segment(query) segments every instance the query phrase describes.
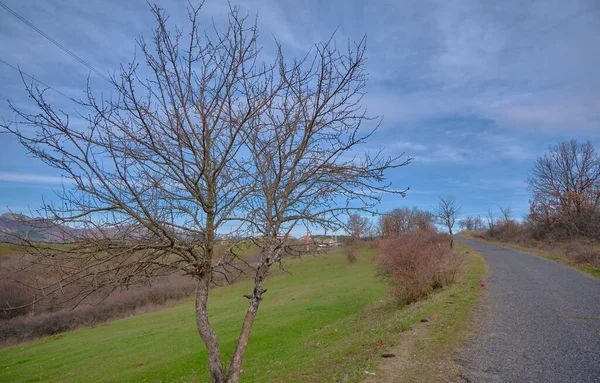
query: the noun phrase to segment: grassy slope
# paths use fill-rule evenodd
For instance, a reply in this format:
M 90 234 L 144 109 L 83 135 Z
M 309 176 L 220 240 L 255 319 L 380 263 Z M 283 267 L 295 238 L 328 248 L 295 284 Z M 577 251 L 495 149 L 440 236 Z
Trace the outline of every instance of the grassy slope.
M 387 302 L 385 284 L 373 276 L 372 251 L 362 252 L 358 264 L 348 266 L 340 253 L 288 262 L 289 275 L 278 272 L 266 282 L 268 290 L 256 320 L 243 367 L 242 381 L 281 382 L 363 380 L 364 370 L 372 368 L 382 351 L 392 346 L 397 340 L 392 334 L 401 332 L 442 307 L 449 294 L 467 305 L 471 298 L 461 295 L 471 289 L 467 283 L 459 284 L 426 301 L 398 310 Z M 206 352 L 194 326 L 193 302 L 188 302 L 167 310 L 117 321 L 103 326 L 71 332 L 56 337 L 14 346 L 0 350 L 0 381 L 29 381 L 64 382 L 93 381 L 167 381 L 172 382 L 207 381 Z M 250 290 L 249 282 L 241 282 L 233 286 L 214 290 L 210 303 L 211 319 L 220 337 L 224 356 L 232 353 L 247 301 L 240 297 Z
M 534 247 L 527 247 L 507 242 L 489 241 L 481 238 L 471 233 L 458 233 L 463 237 L 482 242 L 486 242 L 514 249 L 520 251 L 525 252 L 548 259 L 549 260 L 561 263 L 574 268 L 600 279 L 600 269 L 591 266 L 586 264 L 578 264 L 565 257 L 560 257 L 545 250 Z

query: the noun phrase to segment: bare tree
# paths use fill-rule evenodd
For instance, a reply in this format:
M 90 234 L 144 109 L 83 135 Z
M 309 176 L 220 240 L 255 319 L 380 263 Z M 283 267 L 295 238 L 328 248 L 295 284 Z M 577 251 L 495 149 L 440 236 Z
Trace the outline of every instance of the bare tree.
M 478 215 L 476 218 L 475 216 L 473 222 L 474 224 L 474 230 L 484 230 L 485 228 L 482 218 Z
M 480 216 L 468 216 L 458 221 L 459 226 L 464 230 L 465 230 L 472 231 L 470 230 L 477 231 L 482 230 L 485 228 L 482 220 Z
M 468 216 L 458 221 L 459 227 L 464 230 L 468 230 L 469 231 L 474 230 L 474 226 L 475 226 L 473 217 Z
M 460 211 L 460 207 L 458 206 L 454 197 L 441 197 L 435 210 L 435 214 L 437 218 L 439 223 L 447 227 L 450 238 L 450 247 L 453 248 L 454 243 L 454 239 L 453 228 L 456 222 L 456 218 Z
M 568 235 L 578 234 L 589 235 L 594 235 L 600 227 L 593 227 L 594 223 L 598 224 L 600 215 L 600 158 L 589 141 L 582 143 L 574 141 L 562 142 L 549 148 L 548 152 L 538 158 L 530 172 L 527 182 L 529 191 L 532 195 L 530 220 L 548 226 L 558 225 Z
M 491 234 L 493 234 L 496 228 L 497 221 L 493 212 L 491 208 L 487 210 L 489 211 L 488 212 L 487 217 L 486 217 L 488 225 L 488 230 L 489 230 Z
M 256 25 L 247 25 L 237 8 L 231 8 L 227 30 L 204 34 L 197 23 L 200 6 L 190 8 L 190 35 L 169 32 L 164 10 L 151 6 L 157 25 L 149 45 L 142 39 L 137 41 L 152 78 L 142 79 L 136 62 L 120 69 L 120 75 L 111 79 L 117 98 L 98 100 L 88 86 L 85 100 L 78 101 L 86 125 L 74 125 L 65 114 L 53 108 L 44 98 L 44 91 L 30 84 L 26 88 L 40 111 L 32 115 L 13 108 L 20 118 L 16 123 L 2 123 L 2 129 L 15 135 L 29 152 L 74 181 L 73 188 L 62 192 L 60 203 L 44 205 L 45 218 L 65 228 L 60 241 L 69 245 L 59 247 L 24 238 L 18 239 L 29 247 L 33 262 L 52 271 L 57 278 L 42 290 L 46 295 L 73 285 L 71 297 L 75 302 L 100 291 L 107 294 L 120 286 L 129 286 L 153 277 L 175 272 L 184 273 L 196 281 L 196 325 L 207 349 L 212 382 L 238 382 L 251 328 L 264 292 L 263 282 L 271 266 L 282 261 L 285 255 L 301 252 L 284 238 L 299 224 L 335 229 L 347 227 L 342 218 L 357 211 L 372 212 L 382 193 L 396 193 L 385 180 L 384 171 L 409 164 L 410 158 L 383 156 L 382 152 L 348 159 L 376 128 L 361 135 L 363 122 L 370 121 L 360 103 L 367 75 L 364 71 L 364 40 L 340 52 L 331 41 L 319 45 L 304 59 L 286 63 L 280 49 L 274 65 L 259 65 Z M 219 274 L 227 280 L 249 269 L 253 271 L 254 287 L 235 351 L 227 368 L 222 364 L 219 340 L 209 321 L 207 304 L 210 286 Z M 261 251 L 255 263 L 236 257 L 236 243 L 222 256 L 215 252 L 216 235 L 226 228 L 234 226 L 229 234 L 238 238 L 254 238 Z
M 508 225 L 510 223 L 512 214 L 512 208 L 511 206 L 503 207 L 500 206 L 499 208 L 501 212 L 504 225 Z
M 383 237 L 387 237 L 401 235 L 417 229 L 432 229 L 435 223 L 434 220 L 435 218 L 432 213 L 415 207 L 411 208 L 404 207 L 402 208 L 397 208 L 389 212 L 382 215 L 379 220 L 379 229 L 380 233 Z
M 347 229 L 351 237 L 355 240 L 357 240 L 364 236 L 369 229 L 370 223 L 368 217 L 361 216 L 360 214 L 351 214 L 348 219 L 347 225 Z

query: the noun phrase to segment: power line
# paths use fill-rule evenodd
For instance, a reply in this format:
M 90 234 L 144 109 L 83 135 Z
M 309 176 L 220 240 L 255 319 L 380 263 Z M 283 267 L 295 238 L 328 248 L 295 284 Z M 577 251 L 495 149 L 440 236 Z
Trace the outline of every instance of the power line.
M 44 86 L 52 90 L 66 98 L 73 100 L 73 98 L 68 96 L 54 88 L 39 80 L 23 71 L 19 68 L 14 66 L 7 62 L 1 59 L 0 58 L 0 63 L 2 63 L 15 70 L 34 81 L 35 81 Z
M 0 2 L 0 6 L 16 17 L 24 23 L 33 29 L 58 47 L 65 52 L 99 76 L 110 84 L 111 80 L 90 64 L 61 44 L 36 26 L 20 15 L 14 11 L 1 1 Z

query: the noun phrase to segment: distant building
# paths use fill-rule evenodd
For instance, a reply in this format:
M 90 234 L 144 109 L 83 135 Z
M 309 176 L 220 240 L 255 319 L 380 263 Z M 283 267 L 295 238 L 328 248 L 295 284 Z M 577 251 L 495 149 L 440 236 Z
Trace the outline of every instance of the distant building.
M 301 237 L 301 240 L 305 242 L 313 242 L 313 238 L 309 235 L 305 235 Z
M 331 238 L 320 238 L 322 239 L 318 239 L 316 242 L 317 247 L 331 247 L 335 246 L 335 241 Z
M 231 244 L 231 240 L 227 238 L 221 238 L 216 241 L 217 246 L 218 245 L 223 246 L 230 246 Z

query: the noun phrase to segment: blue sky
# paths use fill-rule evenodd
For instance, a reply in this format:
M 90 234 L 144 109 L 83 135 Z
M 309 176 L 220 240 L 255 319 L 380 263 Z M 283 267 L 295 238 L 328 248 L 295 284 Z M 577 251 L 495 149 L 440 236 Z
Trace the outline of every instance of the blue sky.
M 367 44 L 369 83 L 364 104 L 372 115 L 384 116 L 382 126 L 365 149 L 384 146 L 390 155 L 406 152 L 416 158 L 410 166 L 388 173 L 395 189 L 411 187 L 406 198 L 392 197 L 384 199 L 381 211 L 403 206 L 433 207 L 439 196 L 456 196 L 464 215 L 485 215 L 488 209 L 511 205 L 517 218 L 527 213 L 529 203 L 524 181 L 535 157 L 544 152 L 549 145 L 567 139 L 590 140 L 600 150 L 600 4 L 596 0 L 484 1 L 270 1 L 242 1 L 241 8 L 258 17 L 259 32 L 265 60 L 270 61 L 273 51 L 273 36 L 280 40 L 288 57 L 303 56 L 315 42 L 328 39 L 334 29 L 339 43 L 367 35 Z M 1 0 L 8 6 L 105 74 L 116 71 L 120 63 L 130 63 L 134 50 L 134 40 L 141 34 L 150 35 L 152 19 L 145 1 L 77 1 L 69 0 L 27 1 Z M 0 58 L 69 96 L 79 96 L 86 83 L 89 70 L 5 10 L 0 7 Z M 10 210 L 27 213 L 54 196 L 53 192 L 62 182 L 59 174 L 27 154 L 12 137 L 0 134 L 0 213 Z M 0 118 L 13 119 L 6 100 L 21 108 L 31 108 L 18 72 L 0 61 Z M 228 7 L 225 1 L 207 0 L 201 16 L 209 29 L 213 20 L 218 26 L 225 20 Z M 160 1 L 176 24 L 186 24 L 185 1 Z M 50 96 L 53 104 L 71 112 L 73 108 L 62 95 L 54 93 Z M 107 83 L 92 73 L 92 86 L 98 91 L 108 92 Z

